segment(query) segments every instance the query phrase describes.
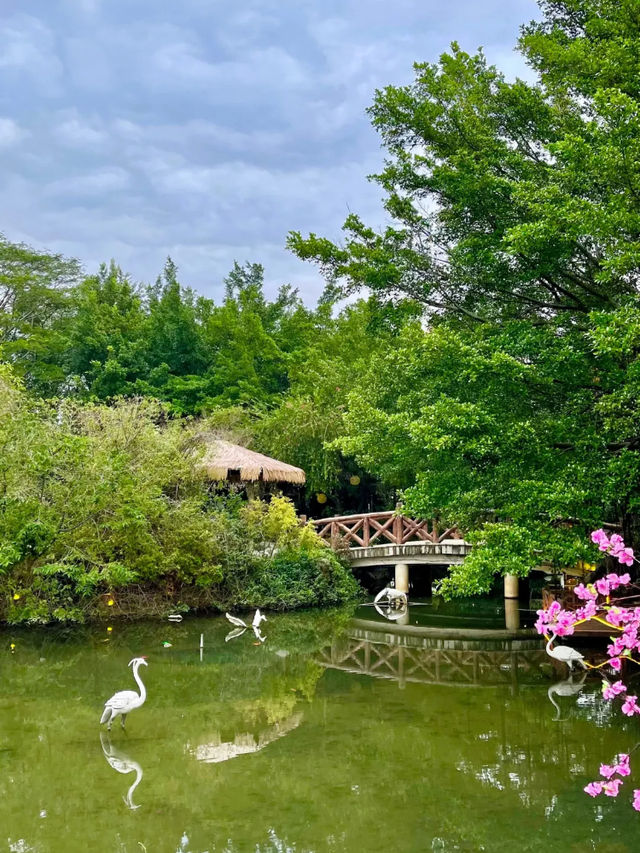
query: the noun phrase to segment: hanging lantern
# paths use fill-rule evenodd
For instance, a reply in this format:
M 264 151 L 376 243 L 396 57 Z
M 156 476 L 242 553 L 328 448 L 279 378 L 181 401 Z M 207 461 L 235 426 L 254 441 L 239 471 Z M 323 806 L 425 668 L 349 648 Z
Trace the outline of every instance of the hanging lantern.
M 327 502 L 327 495 L 321 492 L 316 494 L 316 499 L 319 504 L 323 504 Z
M 349 481 L 352 486 L 356 486 L 360 484 L 361 481 L 359 476 L 357 475 L 352 475 L 349 480 Z

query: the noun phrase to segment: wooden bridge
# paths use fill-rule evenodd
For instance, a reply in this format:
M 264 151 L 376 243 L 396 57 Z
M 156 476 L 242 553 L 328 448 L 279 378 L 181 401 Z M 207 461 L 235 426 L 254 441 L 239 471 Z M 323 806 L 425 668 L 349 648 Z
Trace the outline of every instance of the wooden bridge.
M 456 527 L 440 528 L 436 520 L 416 520 L 394 511 L 339 516 L 312 521 L 319 535 L 335 548 L 348 548 L 351 562 L 356 567 L 395 565 L 395 588 L 405 592 L 409 590 L 409 564 L 432 564 L 448 566 L 461 563 L 469 552 L 471 546 L 465 542 Z
M 531 631 L 516 632 L 480 630 L 422 629 L 398 626 L 388 626 L 366 620 L 352 620 L 348 635 L 338 639 L 320 653 L 317 662 L 324 667 L 372 677 L 394 680 L 402 687 L 408 682 L 441 685 L 445 684 L 468 687 L 506 684 L 515 690 L 521 685 L 547 681 L 552 666 L 539 638 L 531 636 Z

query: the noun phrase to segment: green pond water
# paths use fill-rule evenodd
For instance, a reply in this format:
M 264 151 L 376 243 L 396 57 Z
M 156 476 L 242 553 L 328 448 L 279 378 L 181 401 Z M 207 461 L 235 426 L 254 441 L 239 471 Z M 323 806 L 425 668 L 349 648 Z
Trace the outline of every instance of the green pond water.
M 601 699 L 599 679 L 575 676 L 570 696 L 565 672 L 553 669 L 538 640 L 525 635 L 514 641 L 490 633 L 504 626 L 499 607 L 443 608 L 412 606 L 408 625 L 395 626 L 366 606 L 352 612 L 319 612 L 268 616 L 261 643 L 251 630 L 225 641 L 231 628 L 224 618 L 184 620 L 181 624 L 153 623 L 62 629 L 0 632 L 0 851 L 168 853 L 354 851 L 608 851 L 640 851 L 640 815 L 630 807 L 631 789 L 640 786 L 640 765 L 617 799 L 588 797 L 581 788 L 598 774 L 599 764 L 640 741 L 637 721 L 624 718 Z M 115 726 L 109 738 L 98 723 L 105 700 L 117 690 L 134 687 L 128 660 L 146 653 L 149 665 L 140 672 L 149 692 L 146 704 L 129 716 L 126 733 Z M 428 630 L 450 626 L 480 631 L 464 641 L 435 637 Z

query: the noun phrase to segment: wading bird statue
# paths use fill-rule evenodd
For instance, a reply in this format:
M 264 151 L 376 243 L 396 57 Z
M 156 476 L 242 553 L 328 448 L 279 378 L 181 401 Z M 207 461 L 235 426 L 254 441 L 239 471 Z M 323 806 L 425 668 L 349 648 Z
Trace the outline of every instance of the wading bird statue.
M 113 747 L 108 735 L 101 731 L 100 736 L 101 744 L 106 760 L 113 769 L 122 774 L 136 773 L 135 779 L 129 788 L 126 795 L 123 796 L 123 800 L 128 809 L 134 810 L 140 807 L 139 805 L 134 803 L 133 798 L 134 791 L 140 783 L 143 777 L 143 771 L 139 763 L 134 760 L 128 755 L 122 751 Z
M 408 603 L 408 599 L 407 594 L 392 587 L 387 586 L 378 593 L 374 599 L 375 606 L 385 598 L 390 607 L 406 607 Z
M 551 631 L 551 635 L 546 645 L 546 651 L 549 656 L 568 665 L 571 672 L 575 663 L 579 664 L 584 669 L 588 669 L 584 661 L 583 655 L 573 648 L 568 646 L 559 646 L 555 648 L 551 648 L 552 643 L 554 642 L 557 636 L 556 631 Z
M 229 622 L 235 626 L 246 629 L 249 626 L 241 619 L 231 615 L 227 612 L 225 615 Z M 258 608 L 255 613 L 251 624 L 254 629 L 259 627 L 262 621 L 267 621 L 266 616 L 264 616 Z
M 146 701 L 146 689 L 138 673 L 139 667 L 142 665 L 148 666 L 145 655 L 131 659 L 128 665 L 133 667 L 133 676 L 140 690 L 140 695 L 132 690 L 127 690 L 118 692 L 111 697 L 106 703 L 102 716 L 100 720 L 100 724 L 107 723 L 107 728 L 110 732 L 113 721 L 119 716 L 121 716 L 121 725 L 124 730 L 126 717 L 131 711 L 141 706 Z

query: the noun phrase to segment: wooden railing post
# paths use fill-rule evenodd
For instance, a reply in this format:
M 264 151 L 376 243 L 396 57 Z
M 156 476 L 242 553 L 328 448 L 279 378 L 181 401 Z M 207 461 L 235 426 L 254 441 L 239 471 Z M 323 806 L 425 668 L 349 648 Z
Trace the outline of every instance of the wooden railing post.
M 394 517 L 393 528 L 393 540 L 394 544 L 402 544 L 403 530 L 403 519 L 402 515 L 398 515 Z

